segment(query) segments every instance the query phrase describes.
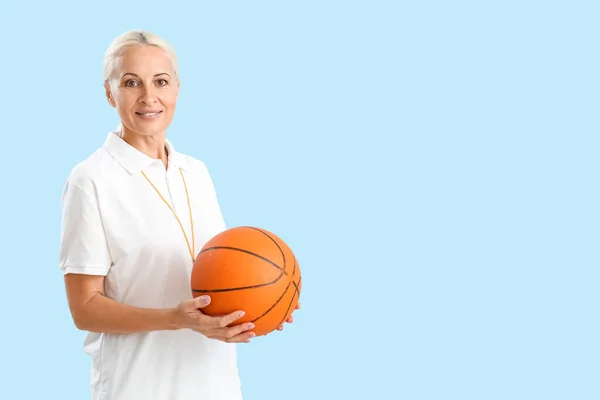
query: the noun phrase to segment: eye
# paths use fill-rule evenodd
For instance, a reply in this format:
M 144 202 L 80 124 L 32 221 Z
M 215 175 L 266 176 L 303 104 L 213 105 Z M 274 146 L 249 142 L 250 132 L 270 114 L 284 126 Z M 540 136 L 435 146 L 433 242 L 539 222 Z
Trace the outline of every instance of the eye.
M 159 86 L 164 86 L 168 84 L 168 81 L 164 79 L 158 79 L 157 83 L 158 83 Z
M 138 83 L 134 80 L 130 80 L 132 79 L 128 80 L 127 80 L 124 85 L 127 87 L 134 87 L 138 85 Z

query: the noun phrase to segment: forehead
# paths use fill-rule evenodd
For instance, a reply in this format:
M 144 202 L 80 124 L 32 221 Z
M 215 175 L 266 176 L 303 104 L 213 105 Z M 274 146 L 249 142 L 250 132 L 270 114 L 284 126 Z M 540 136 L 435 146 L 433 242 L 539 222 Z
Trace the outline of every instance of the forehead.
M 159 73 L 169 73 L 172 77 L 174 73 L 173 63 L 167 53 L 161 49 L 155 46 L 131 46 L 126 49 L 119 58 L 117 75 L 120 76 L 126 73 L 133 73 L 142 76 L 152 76 Z

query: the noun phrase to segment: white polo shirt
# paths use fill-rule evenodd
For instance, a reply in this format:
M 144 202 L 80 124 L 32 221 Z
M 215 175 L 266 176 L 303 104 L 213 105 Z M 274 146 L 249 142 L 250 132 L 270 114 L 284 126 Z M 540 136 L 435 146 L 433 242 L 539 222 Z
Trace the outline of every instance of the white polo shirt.
M 159 160 L 150 158 L 127 143 L 114 133 L 109 133 L 104 145 L 73 169 L 67 181 L 62 198 L 63 209 L 60 251 L 60 267 L 63 274 L 71 273 L 105 275 L 105 295 L 117 301 L 138 307 L 159 308 L 175 307 L 183 300 L 192 298 L 190 287 L 192 260 L 180 226 L 172 212 L 141 173 L 143 171 L 177 213 L 190 241 L 192 237 L 186 193 L 179 167 L 184 175 L 192 208 L 196 254 L 211 237 L 225 229 L 225 225 L 210 176 L 203 162 L 177 152 L 167 140 L 168 168 Z M 88 332 L 83 348 L 92 359 L 91 380 L 92 400 L 238 400 L 242 398 L 237 366 L 235 345 L 209 339 L 194 331 L 185 329 L 134 334 L 107 334 Z

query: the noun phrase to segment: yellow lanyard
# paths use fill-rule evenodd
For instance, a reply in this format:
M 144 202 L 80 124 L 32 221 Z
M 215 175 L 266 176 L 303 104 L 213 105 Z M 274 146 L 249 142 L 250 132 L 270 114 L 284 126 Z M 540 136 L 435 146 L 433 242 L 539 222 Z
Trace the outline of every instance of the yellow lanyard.
M 170 209 L 177 220 L 180 226 L 184 236 L 187 243 L 188 249 L 193 262 L 195 262 L 195 249 L 194 230 L 193 223 L 192 212 L 189 195 L 187 187 L 186 182 L 181 169 L 179 167 L 179 171 L 185 188 L 189 211 L 191 231 L 192 237 L 192 243 L 190 246 L 190 242 L 183 226 L 177 215 L 174 210 L 165 199 L 143 171 L 141 171 L 142 174 L 154 189 L 163 201 Z

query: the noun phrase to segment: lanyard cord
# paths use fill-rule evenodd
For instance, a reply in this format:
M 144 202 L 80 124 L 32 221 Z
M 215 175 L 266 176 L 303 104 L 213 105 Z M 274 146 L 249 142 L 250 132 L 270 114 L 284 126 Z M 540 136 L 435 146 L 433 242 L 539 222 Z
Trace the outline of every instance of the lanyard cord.
M 188 190 L 184 176 L 182 171 L 179 167 L 179 171 L 185 188 L 188 206 L 190 220 L 192 240 L 192 244 L 190 246 L 190 242 L 183 226 L 177 215 L 174 210 L 164 198 L 156 187 L 150 180 L 146 174 L 142 170 L 141 172 L 142 174 L 154 189 L 163 201 L 169 208 L 172 212 L 180 226 L 186 241 L 190 255 L 193 263 L 195 260 L 194 253 L 195 255 L 195 249 L 194 230 L 193 223 L 192 212 Z

